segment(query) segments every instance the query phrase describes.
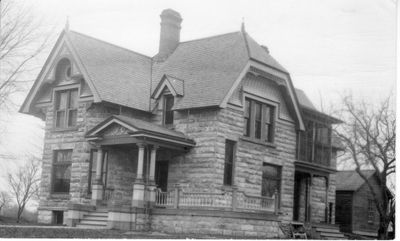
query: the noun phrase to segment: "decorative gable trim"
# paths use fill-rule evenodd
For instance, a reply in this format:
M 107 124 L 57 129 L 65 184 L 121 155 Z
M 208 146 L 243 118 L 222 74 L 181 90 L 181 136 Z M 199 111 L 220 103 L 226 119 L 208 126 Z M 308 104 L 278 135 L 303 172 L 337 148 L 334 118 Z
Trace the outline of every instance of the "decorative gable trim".
M 290 99 L 290 101 L 293 107 L 293 111 L 296 117 L 297 126 L 299 130 L 305 130 L 305 127 L 300 109 L 300 106 L 289 74 L 276 70 L 264 65 L 250 59 L 246 64 L 243 69 L 222 101 L 219 106 L 222 108 L 226 108 L 227 104 L 233 93 L 239 85 L 245 76 L 247 72 L 252 71 L 253 73 L 256 68 L 260 74 L 267 73 L 269 77 L 270 75 L 274 77 L 272 79 L 280 86 L 284 86 Z
M 184 94 L 184 81 L 174 77 L 167 75 L 163 75 L 162 79 L 161 80 L 154 90 L 151 97 L 154 99 L 158 99 L 160 97 L 166 87 L 169 90 L 174 97 L 179 96 L 183 96 Z
M 68 32 L 64 30 L 60 35 L 56 42 L 39 74 L 34 83 L 23 103 L 19 111 L 22 113 L 32 113 L 32 104 L 34 101 L 36 96 L 43 85 L 47 83 L 48 84 L 54 81 L 54 70 L 55 66 L 60 59 L 67 56 L 64 51 L 68 50 L 71 54 L 67 57 L 71 59 L 71 63 L 77 68 L 83 77 L 90 87 L 94 97 L 94 102 L 100 102 L 101 100 L 98 93 L 93 84 L 90 78 L 79 57 L 74 49 L 72 44 L 68 39 Z M 78 76 L 76 69 L 74 72 L 74 77 Z M 48 78 L 48 76 L 52 76 L 52 78 Z
M 106 120 L 106 121 L 101 124 L 100 124 L 94 129 L 88 132 L 86 136 L 99 136 L 101 132 L 105 131 L 106 129 L 114 124 L 116 124 L 125 128 L 129 131 L 132 132 L 137 132 L 138 130 L 138 129 L 132 126 L 127 124 L 120 120 L 113 117 Z

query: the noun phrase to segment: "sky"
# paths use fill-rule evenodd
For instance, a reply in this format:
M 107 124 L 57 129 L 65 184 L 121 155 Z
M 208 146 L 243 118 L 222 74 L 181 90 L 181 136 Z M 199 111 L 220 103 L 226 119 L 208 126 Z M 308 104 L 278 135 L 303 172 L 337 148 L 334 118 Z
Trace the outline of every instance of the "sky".
M 338 104 L 341 95 L 352 92 L 354 96 L 373 102 L 380 100 L 396 88 L 396 5 L 395 0 L 268 0 L 221 0 L 217 1 L 203 0 L 143 0 L 139 1 L 125 0 L 35 0 L 17 0 L 21 4 L 29 6 L 33 15 L 42 20 L 44 31 L 52 29 L 55 37 L 61 32 L 68 18 L 70 29 L 151 56 L 157 54 L 160 28 L 160 14 L 163 9 L 171 8 L 179 12 L 183 19 L 181 33 L 181 42 L 240 30 L 241 23 L 244 22 L 247 33 L 259 43 L 268 47 L 272 56 L 289 71 L 295 87 L 303 89 L 317 108 L 325 110 Z M 16 156 L 16 159 L 0 159 L 0 177 L 10 168 L 26 159 L 27 154 L 41 155 L 43 143 L 43 120 L 23 114 L 14 113 L 7 116 L 8 122 L 3 128 L 7 131 L 0 138 L 0 154 Z M 55 41 L 35 63 L 39 68 L 43 65 Z M 27 91 L 14 98 L 21 104 L 27 93 Z M 36 79 L 39 69 L 27 79 Z

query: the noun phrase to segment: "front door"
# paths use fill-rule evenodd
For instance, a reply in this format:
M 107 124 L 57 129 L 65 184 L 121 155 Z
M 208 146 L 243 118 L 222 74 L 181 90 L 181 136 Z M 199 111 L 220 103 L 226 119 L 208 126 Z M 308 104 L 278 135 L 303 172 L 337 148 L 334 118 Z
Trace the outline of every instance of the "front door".
M 167 191 L 168 181 L 168 161 L 158 161 L 156 162 L 155 175 L 155 180 L 157 187 L 161 189 L 163 192 Z
M 301 185 L 301 177 L 298 172 L 295 172 L 295 176 L 294 191 L 294 199 L 293 216 L 293 220 L 296 221 L 301 221 L 299 220 L 300 216 L 300 203 Z

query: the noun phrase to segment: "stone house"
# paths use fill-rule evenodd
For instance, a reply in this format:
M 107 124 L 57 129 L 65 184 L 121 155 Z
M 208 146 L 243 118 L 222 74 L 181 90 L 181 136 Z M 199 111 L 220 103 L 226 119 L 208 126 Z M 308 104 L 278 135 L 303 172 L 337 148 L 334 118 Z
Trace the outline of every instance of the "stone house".
M 376 238 L 379 227 L 379 213 L 376 207 L 373 195 L 370 189 L 365 181 L 356 171 L 352 170 L 353 171 L 341 171 L 337 172 L 336 197 L 336 222 L 340 227 L 341 231 L 369 237 L 372 238 Z M 382 193 L 377 190 L 381 189 L 379 180 L 376 175 L 377 175 L 375 170 L 362 170 L 363 174 L 369 181 L 376 191 L 377 194 Z M 388 190 L 388 195 L 391 195 Z M 382 198 L 381 196 L 377 198 Z
M 278 237 L 280 224 L 295 221 L 313 223 L 334 223 L 336 154 L 331 138 L 331 126 L 340 121 L 317 110 L 302 91 L 294 88 L 289 72 L 271 56 L 267 47 L 259 45 L 242 27 L 241 31 L 190 41 L 180 42 L 181 16 L 176 11 L 168 9 L 162 12 L 159 52 L 153 58 L 67 29 L 63 30 L 21 108 L 20 112 L 36 116 L 45 121 L 45 133 L 39 211 L 39 222 L 65 224 L 72 226 L 201 233 L 258 237 Z

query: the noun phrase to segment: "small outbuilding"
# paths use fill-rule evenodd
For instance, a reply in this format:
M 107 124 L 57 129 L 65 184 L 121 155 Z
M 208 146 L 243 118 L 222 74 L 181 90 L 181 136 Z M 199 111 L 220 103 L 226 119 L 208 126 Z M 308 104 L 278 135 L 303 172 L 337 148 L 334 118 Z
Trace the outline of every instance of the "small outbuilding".
M 354 170 L 349 171 L 341 171 L 337 172 L 336 195 L 336 205 L 335 216 L 336 223 L 340 225 L 340 230 L 343 232 L 372 237 L 376 237 L 379 226 L 379 213 L 376 207 L 375 201 L 366 181 Z M 380 183 L 375 170 L 362 170 L 362 172 L 368 179 L 374 188 L 380 189 Z

